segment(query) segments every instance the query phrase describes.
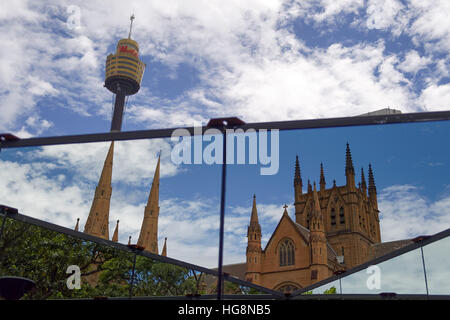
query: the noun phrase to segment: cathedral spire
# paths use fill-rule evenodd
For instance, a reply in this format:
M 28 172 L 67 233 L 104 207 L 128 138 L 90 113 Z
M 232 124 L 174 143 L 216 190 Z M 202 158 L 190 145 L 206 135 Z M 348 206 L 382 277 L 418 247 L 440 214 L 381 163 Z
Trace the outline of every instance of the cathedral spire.
M 345 173 L 347 182 L 347 186 L 355 187 L 355 173 L 354 169 L 353 164 L 349 143 L 347 141 L 346 150 L 346 160 Z
M 77 218 L 77 220 L 76 225 L 74 230 L 77 231 L 79 231 L 79 222 L 80 218 Z
M 118 242 L 118 234 L 119 220 L 117 220 L 115 230 L 113 234 L 112 241 L 114 242 Z
M 161 255 L 167 257 L 167 237 L 165 237 L 165 239 Z
M 261 233 L 261 228 L 258 220 L 258 216 L 256 204 L 256 195 L 253 195 L 253 203 L 252 210 L 249 227 L 248 226 L 248 231 L 247 235 L 249 238 L 249 240 L 255 240 L 254 238 L 254 234 L 255 234 L 260 237 Z
M 374 177 L 372 169 L 371 164 L 369 164 L 369 189 L 369 194 L 375 194 L 377 193 L 375 184 Z
M 258 283 L 255 274 L 260 272 L 261 264 L 261 254 L 262 250 L 261 245 L 261 227 L 258 221 L 258 216 L 256 206 L 256 197 L 257 196 L 253 195 L 253 203 L 251 216 L 250 221 L 247 232 L 247 247 L 246 251 L 247 261 L 247 265 L 246 280 Z
M 302 186 L 301 172 L 300 168 L 298 154 L 296 157 L 295 165 L 294 184 L 294 198 L 296 203 L 300 201 L 302 193 L 302 189 L 303 185 Z
M 298 184 L 302 185 L 301 172 L 300 168 L 298 155 L 296 155 L 295 169 L 294 180 L 294 186 L 296 186 Z
M 312 187 L 310 183 L 310 181 L 308 178 L 308 193 L 311 193 L 313 191 Z
M 160 171 L 160 155 L 159 155 L 156 168 L 155 171 L 152 185 L 151 190 L 149 196 L 147 205 L 149 205 L 153 203 L 159 204 L 159 191 Z
M 112 187 L 111 187 L 113 163 L 114 145 L 114 141 L 112 141 L 106 158 L 98 184 L 96 188 L 93 200 L 88 218 L 84 228 L 84 232 L 104 239 L 109 239 L 109 220 L 110 200 L 112 192 Z
M 364 195 L 367 195 L 367 188 L 364 172 L 363 168 L 361 168 L 361 188 Z
M 257 211 L 256 202 L 256 195 L 253 195 L 253 203 L 251 217 L 250 221 L 250 225 L 255 224 L 259 224 Z
M 323 163 L 321 163 L 320 166 L 320 191 L 324 191 L 326 186 L 326 182 L 325 180 L 323 167 Z
M 144 216 L 139 237 L 137 244 L 142 247 L 146 250 L 152 253 L 158 254 L 158 243 L 157 234 L 158 230 L 159 206 L 159 193 L 160 171 L 160 162 L 161 154 L 160 152 L 158 159 L 150 192 L 147 204 L 144 211 Z

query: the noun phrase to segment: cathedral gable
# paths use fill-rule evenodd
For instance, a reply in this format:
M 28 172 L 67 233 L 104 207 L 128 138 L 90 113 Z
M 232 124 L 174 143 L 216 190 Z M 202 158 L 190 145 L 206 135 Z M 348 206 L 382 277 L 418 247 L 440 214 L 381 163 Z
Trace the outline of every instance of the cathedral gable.
M 272 251 L 276 251 L 276 248 L 280 240 L 284 238 L 290 238 L 295 244 L 295 248 L 302 244 L 307 245 L 309 244 L 309 239 L 300 230 L 298 225 L 285 213 L 280 220 L 271 237 L 267 243 L 264 252 Z M 306 232 L 309 232 L 306 228 Z

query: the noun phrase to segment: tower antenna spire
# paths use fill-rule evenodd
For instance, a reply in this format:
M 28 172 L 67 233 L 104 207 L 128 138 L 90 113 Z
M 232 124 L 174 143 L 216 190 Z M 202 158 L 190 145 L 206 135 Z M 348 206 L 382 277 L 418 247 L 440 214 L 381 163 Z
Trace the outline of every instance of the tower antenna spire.
M 133 20 L 135 19 L 134 12 L 130 17 L 130 29 L 128 39 L 131 39 L 131 35 L 132 29 Z

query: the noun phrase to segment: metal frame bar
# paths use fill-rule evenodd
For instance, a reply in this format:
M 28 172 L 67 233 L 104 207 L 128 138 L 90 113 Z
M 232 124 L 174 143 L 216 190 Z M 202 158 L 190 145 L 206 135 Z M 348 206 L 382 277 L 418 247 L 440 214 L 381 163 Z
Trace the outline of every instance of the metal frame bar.
M 225 126 L 225 129 L 243 129 L 244 131 L 248 129 L 261 130 L 268 130 L 272 129 L 285 130 L 306 129 L 340 127 L 388 124 L 450 120 L 450 111 L 440 111 L 436 112 L 430 112 L 410 113 L 387 115 L 363 116 L 301 120 L 270 122 L 251 123 L 240 125 L 231 125 Z M 159 129 L 121 132 L 95 133 L 91 134 L 32 138 L 13 141 L 4 141 L 0 140 L 0 149 L 7 148 L 33 147 L 51 145 L 113 141 L 146 139 L 165 138 L 170 138 L 174 130 L 179 128 L 173 128 L 171 129 Z M 182 128 L 188 131 L 190 135 L 196 135 L 197 133 L 193 126 Z M 202 133 L 212 127 L 202 126 Z M 219 130 L 223 130 L 223 128 L 215 128 Z
M 10 210 L 6 210 L 7 206 L 0 205 L 0 214 L 7 218 L 44 228 L 49 230 L 65 234 L 72 237 L 111 247 L 115 249 L 124 251 L 142 256 L 158 261 L 205 273 L 218 277 L 220 273 L 216 270 L 207 268 L 179 260 L 155 254 L 145 251 L 138 251 L 130 248 L 126 245 L 90 235 L 86 233 L 77 231 L 41 220 L 15 212 L 11 212 Z M 239 279 L 224 273 L 223 278 L 224 280 L 255 289 L 259 291 L 264 292 L 271 295 L 275 298 L 285 298 L 285 295 L 281 292 L 264 287 Z
M 324 285 L 346 277 L 352 274 L 360 271 L 365 269 L 370 266 L 378 264 L 419 248 L 423 247 L 429 244 L 450 236 L 450 228 L 421 241 L 412 243 L 406 246 L 369 261 L 365 263 L 355 267 L 338 275 L 335 275 L 331 277 L 306 287 L 293 292 L 290 296 L 293 297 L 300 295 L 305 292 L 307 292 Z

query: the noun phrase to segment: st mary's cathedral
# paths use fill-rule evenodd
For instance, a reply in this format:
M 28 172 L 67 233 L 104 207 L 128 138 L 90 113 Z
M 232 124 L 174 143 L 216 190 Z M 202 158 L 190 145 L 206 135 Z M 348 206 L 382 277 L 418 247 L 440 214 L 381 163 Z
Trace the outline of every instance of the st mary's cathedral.
M 295 221 L 289 217 L 286 206 L 279 222 L 263 250 L 261 246 L 262 229 L 259 223 L 255 195 L 253 199 L 253 206 L 247 234 L 248 239 L 246 268 L 245 279 L 253 283 L 280 291 L 287 292 L 302 288 L 332 276 L 335 271 L 350 269 L 369 260 L 370 250 L 373 245 L 381 242 L 376 188 L 372 168 L 370 164 L 368 173 L 369 183 L 367 187 L 363 169 L 361 169 L 361 182 L 357 188 L 355 184 L 355 172 L 349 146 L 347 143 L 345 169 L 346 185 L 337 187 L 334 180 L 332 187 L 327 189 L 323 167 L 321 163 L 319 189 L 308 181 L 307 192 L 303 194 L 303 184 L 298 156 L 295 163 L 294 190 Z

